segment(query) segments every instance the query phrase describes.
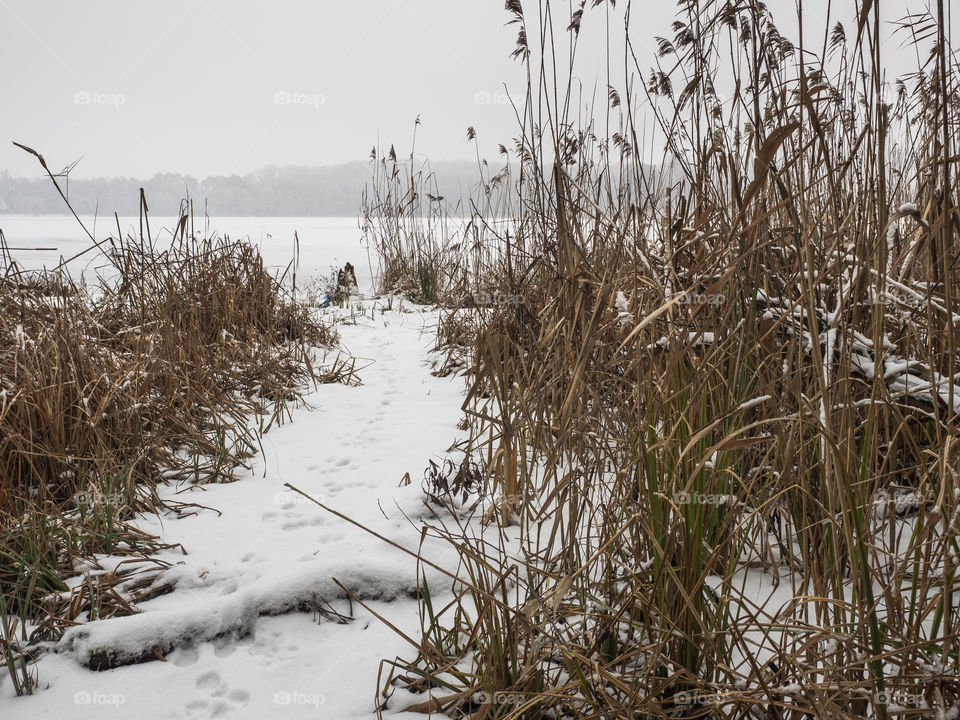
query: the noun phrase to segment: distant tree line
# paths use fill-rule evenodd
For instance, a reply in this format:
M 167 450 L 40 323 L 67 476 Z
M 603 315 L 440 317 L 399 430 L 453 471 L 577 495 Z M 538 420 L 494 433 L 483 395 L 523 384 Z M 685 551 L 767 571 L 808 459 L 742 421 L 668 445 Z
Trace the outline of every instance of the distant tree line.
M 359 161 L 335 166 L 270 166 L 245 175 L 211 176 L 201 181 L 187 175 L 163 173 L 146 180 L 120 177 L 112 178 L 58 180 L 62 188 L 68 192 L 71 205 L 80 214 L 133 216 L 139 213 L 140 189 L 144 190 L 151 214 L 158 216 L 175 216 L 183 199 L 191 199 L 196 214 L 208 213 L 213 217 L 350 217 L 361 214 L 363 191 L 373 181 L 373 169 L 369 163 Z M 508 175 L 500 177 L 503 166 L 484 165 L 484 186 L 476 161 L 443 161 L 414 168 L 430 179 L 417 183 L 420 202 L 441 201 L 446 212 L 469 216 L 474 207 L 495 207 L 495 212 L 511 215 L 517 211 L 517 194 L 508 188 L 517 177 Z M 0 174 L 0 214 L 67 214 L 68 209 L 48 177 L 14 178 L 4 169 Z M 401 193 L 409 188 L 409 164 L 402 159 L 397 166 Z M 612 168 L 609 176 L 614 194 L 619 184 L 619 170 Z M 652 183 L 661 175 L 647 167 L 643 169 Z M 490 206 L 484 206 L 485 189 L 494 193 L 489 196 Z M 602 196 L 599 204 L 607 205 Z
M 213 176 L 200 181 L 190 176 L 170 173 L 158 174 L 148 180 L 129 178 L 69 179 L 69 199 L 75 210 L 80 214 L 137 215 L 139 208 L 139 189 L 144 189 L 151 213 L 162 216 L 175 215 L 183 198 L 192 198 L 196 213 L 206 209 L 213 216 L 295 216 L 318 217 L 355 216 L 360 212 L 363 188 L 372 175 L 370 165 L 361 161 L 335 166 L 313 167 L 267 167 L 245 175 Z M 25 214 L 63 214 L 68 210 L 48 177 L 18 178 L 3 170 L 0 174 L 0 213 Z M 449 198 L 466 196 L 479 184 L 477 164 L 463 160 L 433 163 L 432 168 L 445 195 Z

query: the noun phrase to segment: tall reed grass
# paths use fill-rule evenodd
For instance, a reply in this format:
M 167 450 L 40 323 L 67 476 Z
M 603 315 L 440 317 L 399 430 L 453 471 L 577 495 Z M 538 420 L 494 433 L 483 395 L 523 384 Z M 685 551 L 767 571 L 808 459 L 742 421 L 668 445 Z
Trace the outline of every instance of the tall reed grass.
M 504 231 L 472 219 L 489 251 L 462 274 L 462 302 L 448 309 L 439 337 L 469 361 L 466 467 L 483 467 L 483 494 L 499 497 L 490 519 L 519 545 L 474 536 L 453 519 L 439 529 L 458 550 L 462 562 L 453 602 L 441 610 L 429 600 L 439 589 L 423 588 L 422 633 L 415 657 L 389 662 L 381 703 L 398 685 L 425 694 L 414 710 L 477 718 L 833 717 L 952 716 L 960 710 L 960 628 L 957 352 L 957 67 L 948 45 L 945 10 L 906 18 L 899 34 L 922 58 L 914 74 L 888 85 L 881 53 L 879 5 L 870 1 L 850 4 L 853 24 L 833 20 L 813 31 L 798 17 L 800 36 L 790 41 L 764 3 L 680 2 L 671 37 L 657 38 L 657 57 L 638 57 L 634 45 L 608 46 L 609 65 L 625 68 L 622 88 L 609 87 L 609 110 L 593 108 L 586 118 L 607 117 L 605 131 L 577 115 L 576 46 L 583 29 L 631 23 L 638 8 L 581 2 L 568 19 L 557 3 L 511 3 L 508 16 L 520 29 L 516 54 L 530 77 L 514 173 L 501 189 L 519 209 Z M 661 137 L 666 156 L 656 172 L 648 168 L 651 136 Z M 396 221 L 395 248 L 425 242 Z M 456 482 L 432 474 L 430 492 L 439 497 Z M 464 266 L 440 253 L 431 274 Z M 479 289 L 498 302 L 472 302 Z M 647 111 L 658 132 L 638 124 Z
M 136 512 L 191 512 L 190 503 L 171 504 L 160 499 L 157 486 L 171 482 L 203 483 L 226 482 L 260 450 L 260 435 L 289 417 L 290 408 L 317 382 L 353 382 L 353 364 L 339 357 L 330 364 L 317 351 L 336 345 L 336 331 L 308 309 L 283 277 L 269 273 L 255 247 L 217 235 L 194 235 L 192 214 L 186 204 L 172 238 L 162 242 L 151 236 L 148 215 L 144 212 L 139 236 L 114 236 L 92 248 L 103 256 L 96 280 L 81 281 L 62 267 L 47 273 L 22 272 L 3 247 L 0 281 L 0 614 L 0 648 L 19 693 L 31 692 L 35 677 L 28 665 L 38 645 L 76 622 L 136 612 L 136 603 L 168 590 L 158 575 L 165 565 L 149 557 L 164 544 L 129 524 Z M 97 555 L 130 557 L 116 568 L 99 568 Z M 87 581 L 68 587 L 64 579 L 84 573 Z

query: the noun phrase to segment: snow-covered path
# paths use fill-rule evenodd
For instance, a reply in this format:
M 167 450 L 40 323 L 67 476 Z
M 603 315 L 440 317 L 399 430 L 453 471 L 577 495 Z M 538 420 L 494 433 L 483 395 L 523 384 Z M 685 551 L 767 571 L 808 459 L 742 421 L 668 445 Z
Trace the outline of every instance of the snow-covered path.
M 317 617 L 307 608 L 326 597 L 340 613 L 348 610 L 334 577 L 402 629 L 417 637 L 414 560 L 283 487 L 289 482 L 326 504 L 416 551 L 421 518 L 428 517 L 420 482 L 428 459 L 441 457 L 456 438 L 462 398 L 462 380 L 432 377 L 428 352 L 437 315 L 414 308 L 409 312 L 377 311 L 340 326 L 343 345 L 357 359 L 363 386 L 324 385 L 308 399 L 313 408 L 294 411 L 294 422 L 272 430 L 263 439 L 265 454 L 239 482 L 180 490 L 176 499 L 218 509 L 182 519 L 142 517 L 138 526 L 173 543 L 182 543 L 189 555 L 166 551 L 161 558 L 176 565 L 167 572 L 177 581 L 174 591 L 142 604 L 138 615 L 93 623 L 70 630 L 55 653 L 38 662 L 40 688 L 33 697 L 15 698 L 8 678 L 0 683 L 0 715 L 6 719 L 56 717 L 62 720 L 105 718 L 368 718 L 373 711 L 380 659 L 415 656 L 415 651 L 363 608 L 353 604 L 355 621 L 344 625 Z M 133 657 L 157 647 L 166 658 L 95 673 L 78 662 L 99 654 Z M 447 562 L 449 549 L 439 545 L 429 552 L 433 561 Z M 406 472 L 413 482 L 398 488 Z M 437 576 L 433 587 L 450 586 Z

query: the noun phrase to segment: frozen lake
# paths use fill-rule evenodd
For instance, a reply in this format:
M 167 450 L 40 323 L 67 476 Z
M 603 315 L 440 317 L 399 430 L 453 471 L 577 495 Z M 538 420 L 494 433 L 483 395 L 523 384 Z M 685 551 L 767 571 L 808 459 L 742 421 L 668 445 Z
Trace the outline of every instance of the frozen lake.
M 371 288 L 371 269 L 366 250 L 362 246 L 358 218 L 303 218 L 227 217 L 209 219 L 209 230 L 236 239 L 247 239 L 259 248 L 268 266 L 277 269 L 285 268 L 294 256 L 294 232 L 298 234 L 300 242 L 300 264 L 298 274 L 298 285 L 329 276 L 331 270 L 350 262 L 354 265 L 361 290 L 367 293 Z M 73 216 L 0 215 L 0 226 L 12 250 L 10 255 L 25 269 L 53 268 L 64 258 L 69 258 L 88 248 L 92 244 Z M 81 216 L 84 223 L 98 241 L 117 235 L 116 222 L 112 216 L 90 217 Z M 158 247 L 168 242 L 178 219 L 170 217 L 150 217 L 151 234 Z M 104 258 L 94 251 L 69 264 L 72 273 L 89 277 L 104 263 Z M 139 217 L 120 217 L 120 226 L 124 234 L 139 235 Z M 202 217 L 194 217 L 194 227 L 197 234 L 203 236 L 208 221 Z M 33 248 L 55 248 L 55 250 L 37 250 Z

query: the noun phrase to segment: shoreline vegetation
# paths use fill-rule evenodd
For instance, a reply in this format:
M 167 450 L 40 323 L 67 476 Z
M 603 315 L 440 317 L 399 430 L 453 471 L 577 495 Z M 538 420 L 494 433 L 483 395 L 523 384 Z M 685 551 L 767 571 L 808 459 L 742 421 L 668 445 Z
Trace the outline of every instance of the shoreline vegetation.
M 892 81 L 884 76 L 878 3 L 854 1 L 855 21 L 831 19 L 815 35 L 786 38 L 769 6 L 759 2 L 679 2 L 671 36 L 657 38 L 655 58 L 615 42 L 610 27 L 634 24 L 630 2 L 528 3 L 505 2 L 528 81 L 516 141 L 493 163 L 478 158 L 466 222 L 445 201 L 446 186 L 429 164 L 378 147 L 362 197 L 363 243 L 379 260 L 376 291 L 439 307 L 436 375 L 460 375 L 466 384 L 461 442 L 444 463 L 429 462 L 422 484 L 433 514 L 423 533 L 447 541 L 460 561 L 445 570 L 412 549 L 418 572 L 441 569 L 450 585 L 419 583 L 420 634 L 403 636 L 411 653 L 381 662 L 376 707 L 461 718 L 956 718 L 960 712 L 960 471 L 958 177 L 960 86 L 941 1 L 933 12 L 904 18 L 898 34 L 919 58 L 915 73 Z M 263 431 L 313 382 L 354 382 L 353 364 L 342 359 L 321 370 L 310 349 L 335 346 L 335 337 L 246 246 L 193 238 L 184 212 L 183 229 L 169 252 L 152 248 L 147 214 L 142 237 L 112 241 L 116 279 L 91 292 L 58 275 L 24 277 L 9 271 L 0 286 L 1 378 L 18 381 L 0 390 L 3 542 L 2 640 L 10 675 L 25 694 L 35 682 L 21 638 L 27 618 L 50 617 L 32 639 L 52 637 L 65 622 L 121 614 L 144 592 L 165 592 L 150 579 L 107 577 L 64 597 L 61 576 L 75 559 L 124 547 L 147 558 L 157 540 L 135 536 L 122 520 L 158 502 L 150 490 L 172 474 L 222 480 L 255 449 L 257 433 L 241 421 L 253 415 Z M 576 77 L 578 38 L 587 27 L 606 28 L 608 72 L 600 103 L 584 116 Z M 662 166 L 651 168 L 639 106 L 648 107 L 666 148 Z
M 150 557 L 167 546 L 129 524 L 137 512 L 170 513 L 180 518 L 198 509 L 191 503 L 162 501 L 155 488 L 170 481 L 197 484 L 229 482 L 260 450 L 261 435 L 290 418 L 290 412 L 317 383 L 357 383 L 353 360 L 337 351 L 337 330 L 314 312 L 311 295 L 297 290 L 294 264 L 275 276 L 267 271 L 257 249 L 245 242 L 195 234 L 189 204 L 183 203 L 174 233 L 161 244 L 153 239 L 143 193 L 139 235 L 112 237 L 90 246 L 107 260 L 94 282 L 81 282 L 62 267 L 39 273 L 18 268 L 0 232 L 0 431 L 0 656 L 19 696 L 36 688 L 35 652 L 78 622 L 135 614 L 136 604 L 172 590 L 162 577 L 167 565 Z M 110 571 L 99 565 L 97 555 L 129 558 Z M 88 581 L 71 587 L 63 581 L 82 571 Z
M 580 30 L 632 24 L 630 3 L 582 2 L 569 17 L 566 4 L 506 2 L 529 83 L 508 176 L 485 170 L 473 220 L 453 239 L 427 165 L 417 173 L 383 152 L 365 206 L 371 241 L 383 261 L 382 289 L 399 289 L 445 308 L 437 339 L 446 372 L 466 370 L 465 428 L 470 434 L 459 458 L 425 475 L 425 490 L 451 512 L 431 527 L 457 550 L 461 560 L 451 602 L 438 608 L 439 587 L 423 588 L 420 635 L 410 656 L 383 662 L 380 688 L 384 700 L 402 689 L 412 711 L 478 718 L 824 718 L 955 717 L 960 712 L 958 398 L 958 76 L 943 9 L 903 19 L 895 34 L 919 58 L 915 72 L 901 79 L 884 78 L 878 3 L 852 3 L 854 22 L 836 20 L 790 40 L 777 27 L 785 15 L 762 3 L 680 2 L 671 36 L 656 38 L 656 57 L 638 59 L 632 46 L 607 43 L 608 67 L 626 69 L 627 85 L 612 82 L 583 121 L 576 71 Z M 485 522 L 520 531 L 520 546 L 482 536 L 457 510 L 492 492 L 500 499 Z M 639 104 L 648 105 L 667 148 L 662 174 L 646 173 Z M 487 224 L 507 202 L 520 208 L 511 224 Z

